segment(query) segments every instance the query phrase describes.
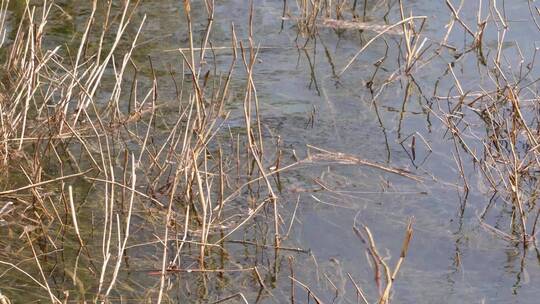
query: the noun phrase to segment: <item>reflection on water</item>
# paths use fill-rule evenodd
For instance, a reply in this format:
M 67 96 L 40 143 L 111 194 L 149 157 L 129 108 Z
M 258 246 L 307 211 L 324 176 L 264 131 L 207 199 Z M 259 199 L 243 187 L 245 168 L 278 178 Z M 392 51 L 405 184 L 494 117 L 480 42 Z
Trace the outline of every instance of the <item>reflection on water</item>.
M 490 202 L 486 183 L 478 169 L 464 152 L 456 149 L 443 117 L 449 110 L 448 96 L 464 92 L 494 89 L 486 72 L 497 53 L 499 22 L 488 20 L 483 38 L 483 54 L 467 51 L 472 39 L 455 20 L 456 29 L 446 36 L 451 16 L 449 8 L 441 1 L 404 1 L 404 11 L 426 17 L 421 37 L 422 52 L 405 78 L 406 61 L 403 37 L 395 34 L 380 36 L 343 72 L 349 61 L 377 32 L 347 27 L 316 26 L 315 32 L 299 35 L 298 10 L 290 0 L 286 11 L 289 18 L 283 18 L 283 3 L 279 1 L 255 1 L 254 37 L 260 46 L 254 78 L 261 107 L 264 135 L 272 147 L 278 140 L 286 159 L 306 157 L 309 145 L 350 154 L 376 163 L 407 170 L 421 178 L 421 182 L 365 166 L 329 163 L 315 166 L 303 166 L 280 174 L 284 229 L 291 228 L 283 247 L 306 249 L 301 251 L 283 250 L 276 258 L 272 249 L 253 245 L 266 243 L 253 234 L 235 233 L 226 245 L 227 254 L 217 249 L 210 254 L 208 263 L 218 270 L 237 265 L 254 265 L 266 269 L 262 287 L 251 273 L 211 273 L 204 277 L 196 273 L 180 273 L 171 277 L 168 288 L 169 299 L 180 302 L 200 297 L 212 301 L 242 292 L 250 302 L 286 302 L 291 296 L 291 270 L 297 280 L 305 284 L 325 303 L 356 303 L 357 296 L 349 274 L 373 302 L 378 293 L 363 245 L 352 230 L 355 217 L 370 227 L 381 253 L 393 265 L 398 258 L 408 217 L 414 217 L 414 237 L 407 257 L 394 286 L 395 303 L 535 303 L 539 290 L 540 269 L 536 252 L 502 240 L 480 224 L 478 216 Z M 165 105 L 160 115 L 166 118 L 176 93 L 169 70 L 182 74 L 178 52 L 170 51 L 188 44 L 185 18 L 180 0 L 142 1 L 136 14 L 148 16 L 134 59 L 141 67 L 139 79 L 143 85 L 151 86 L 153 72 L 146 66 L 150 57 L 160 81 L 159 98 Z M 239 40 L 247 41 L 249 6 L 246 1 L 229 0 L 216 2 L 214 31 L 210 38 L 216 50 L 206 56 L 225 74 L 232 56 L 230 48 L 230 23 L 234 22 Z M 151 273 L 159 267 L 161 250 L 154 243 L 129 248 L 129 268 L 121 270 L 117 298 L 145 298 L 146 288 L 159 285 L 159 277 Z M 504 47 L 505 68 L 519 64 L 518 53 L 529 61 L 534 52 L 536 30 L 526 0 L 498 6 L 509 22 Z M 56 1 L 61 8 L 52 18 L 50 44 L 71 43 L 65 39 L 83 31 L 89 10 L 87 1 Z M 34 291 L 10 273 L 1 273 L 2 291 L 16 302 L 43 297 L 42 291 Z M 399 5 L 392 1 L 379 1 L 364 10 L 365 18 L 381 26 L 400 19 Z M 143 222 L 144 214 L 136 214 L 137 240 L 154 240 L 153 235 L 162 234 L 161 227 Z M 234 129 L 243 125 L 240 101 L 233 94 L 226 106 L 231 112 L 226 128 Z M 77 263 L 80 255 L 78 244 L 68 242 L 62 252 L 62 261 L 44 261 L 66 267 Z M 476 29 L 478 2 L 467 0 L 460 10 L 460 21 Z M 206 24 L 203 3 L 192 3 L 195 38 L 198 42 Z M 509 224 L 505 214 L 513 211 L 500 206 L 488 215 L 489 223 L 504 231 Z M 78 273 L 78 281 L 89 282 L 95 281 L 95 269 L 89 268 Z M 60 285 L 70 280 L 70 270 L 55 272 L 54 283 Z M 239 69 L 232 91 L 242 91 L 246 74 Z M 90 297 L 96 287 L 81 284 L 75 292 Z M 14 0 L 10 18 L 14 25 L 21 9 Z M 270 229 L 262 217 L 253 223 L 261 232 Z M 296 284 L 294 288 L 300 303 L 304 301 L 305 289 Z M 482 144 L 471 140 L 469 149 L 480 152 Z M 84 196 L 88 186 L 81 181 L 76 192 Z M 484 131 L 477 129 L 466 133 L 467 138 L 474 138 Z M 182 266 L 187 269 L 198 261 L 185 259 Z M 533 82 L 538 73 L 533 69 L 527 79 Z M 494 7 L 484 3 L 484 17 Z M 455 163 L 463 157 L 463 172 Z M 128 29 L 128 38 L 137 32 L 134 27 Z M 464 109 L 465 115 L 475 115 L 471 109 Z M 464 177 L 470 188 L 464 189 Z M 96 236 L 96 249 L 101 240 Z M 217 241 L 221 235 L 211 235 Z

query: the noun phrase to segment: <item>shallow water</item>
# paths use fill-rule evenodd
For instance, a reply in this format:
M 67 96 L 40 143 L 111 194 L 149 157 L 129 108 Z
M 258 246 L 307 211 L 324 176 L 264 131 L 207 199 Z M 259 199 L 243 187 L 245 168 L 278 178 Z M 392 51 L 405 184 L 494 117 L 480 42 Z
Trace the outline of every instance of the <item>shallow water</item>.
M 375 41 L 339 78 L 333 77 L 374 33 L 352 30 L 338 31 L 322 27 L 303 50 L 298 48 L 307 38 L 299 36 L 295 20 L 286 20 L 281 31 L 282 1 L 255 1 L 254 38 L 260 47 L 254 78 L 262 110 L 262 121 L 269 144 L 279 135 L 287 159 L 293 149 L 300 158 L 307 154 L 307 145 L 350 154 L 372 162 L 406 169 L 423 179 L 419 182 L 364 166 L 325 164 L 294 169 L 281 175 L 282 190 L 280 202 L 284 205 L 285 230 L 298 198 L 299 204 L 290 237 L 283 246 L 305 248 L 309 253 L 285 254 L 280 258 L 277 284 L 269 284 L 273 296 L 258 297 L 259 287 L 248 277 L 231 275 L 227 284 L 216 283 L 207 298 L 212 301 L 242 290 L 250 302 L 286 302 L 290 295 L 289 267 L 286 255 L 294 256 L 295 277 L 308 286 L 325 303 L 357 303 L 357 297 L 347 274 L 351 275 L 374 302 L 377 297 L 372 270 L 366 259 L 365 247 L 351 229 L 356 218 L 371 229 L 382 255 L 390 258 L 391 266 L 398 259 L 407 219 L 414 216 L 414 235 L 408 255 L 395 283 L 393 299 L 395 303 L 536 303 L 539 294 L 540 266 L 537 252 L 533 249 L 524 250 L 497 237 L 482 227 L 477 216 L 491 199 L 480 191 L 486 187 L 477 169 L 464 154 L 464 170 L 471 189 L 465 199 L 462 180 L 454 158 L 456 151 L 446 128 L 436 116 L 447 103 L 434 96 L 457 95 L 454 78 L 447 71 L 447 64 L 455 62 L 453 69 L 464 90 L 490 89 L 491 84 L 473 51 L 457 62 L 454 56 L 462 51 L 471 40 L 458 25 L 448 41 L 459 51 L 444 49 L 438 54 L 434 53 L 445 34 L 450 15 L 443 1 L 405 1 L 405 11 L 427 16 L 423 37 L 427 38 L 425 60 L 412 73 L 422 92 L 415 88 L 404 107 L 406 80 L 404 76 L 388 85 L 374 103 L 367 84 L 375 69 L 374 63 L 382 57 L 389 45 L 387 57 L 373 80 L 375 91 L 398 66 L 400 36 L 386 35 Z M 160 76 L 160 98 L 166 103 L 176 92 L 167 76 L 167 66 L 179 63 L 178 52 L 165 51 L 186 46 L 186 26 L 180 0 L 142 1 L 138 14 L 148 16 L 141 41 L 148 41 L 137 49 L 134 58 L 142 64 L 151 56 Z M 510 21 L 505 46 L 509 66 L 519 63 L 515 46 L 519 46 L 527 62 L 532 56 L 539 32 L 534 26 L 526 1 L 498 2 L 498 6 Z M 217 1 L 214 30 L 211 40 L 214 46 L 230 46 L 230 23 L 234 22 L 239 39 L 246 40 L 249 9 L 246 0 Z M 87 1 L 56 1 L 72 18 L 52 22 L 55 36 L 50 39 L 52 44 L 82 30 L 89 11 Z M 123 273 L 122 289 L 139 296 L 145 294 L 140 286 L 153 285 L 159 280 L 143 273 Z M 251 248 L 230 244 L 231 251 L 247 253 L 237 261 L 271 266 L 273 251 L 253 252 Z M 484 54 L 491 61 L 497 45 L 495 26 L 490 20 L 484 39 Z M 232 99 L 227 106 L 233 112 L 225 127 L 242 126 L 241 101 Z M 460 17 L 472 27 L 476 27 L 477 1 L 466 1 Z M 157 260 L 158 250 L 141 247 L 130 251 L 132 261 Z M 231 57 L 229 50 L 216 51 L 217 66 L 225 72 Z M 193 11 L 200 31 L 206 21 L 200 5 L 193 3 Z M 384 9 L 377 7 L 368 10 L 369 18 L 383 24 Z M 399 6 L 393 5 L 387 18 L 391 22 L 399 19 Z M 409 136 L 416 133 L 415 161 L 411 157 Z M 307 301 L 305 290 L 297 285 L 295 291 L 300 303 Z M 499 206 L 499 214 L 491 215 L 493 222 L 509 211 Z M 320 180 L 334 191 L 322 190 L 313 179 Z M 197 280 L 188 274 L 178 278 L 178 286 L 185 280 Z M 22 295 L 12 297 L 18 301 L 34 299 L 30 293 L 27 299 Z M 291 14 L 296 13 L 295 3 L 288 1 Z M 151 236 L 153 232 L 147 227 L 140 232 Z M 232 85 L 241 90 L 242 80 Z M 529 79 L 539 74 L 534 68 Z M 432 152 L 419 138 L 424 137 Z M 246 76 L 238 68 L 238 78 Z M 177 300 L 181 302 L 184 296 L 179 294 Z M 477 143 L 472 149 L 482 149 Z

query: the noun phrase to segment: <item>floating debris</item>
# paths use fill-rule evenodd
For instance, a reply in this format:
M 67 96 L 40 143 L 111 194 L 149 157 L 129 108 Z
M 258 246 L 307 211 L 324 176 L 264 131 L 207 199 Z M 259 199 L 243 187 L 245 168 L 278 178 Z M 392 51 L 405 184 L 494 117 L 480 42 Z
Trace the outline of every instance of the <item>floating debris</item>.
M 391 35 L 404 35 L 401 27 L 390 28 L 391 26 L 373 22 L 363 22 L 352 20 L 325 19 L 322 23 L 317 26 L 338 29 L 363 30 L 368 30 L 373 32 L 380 33 L 384 32 Z

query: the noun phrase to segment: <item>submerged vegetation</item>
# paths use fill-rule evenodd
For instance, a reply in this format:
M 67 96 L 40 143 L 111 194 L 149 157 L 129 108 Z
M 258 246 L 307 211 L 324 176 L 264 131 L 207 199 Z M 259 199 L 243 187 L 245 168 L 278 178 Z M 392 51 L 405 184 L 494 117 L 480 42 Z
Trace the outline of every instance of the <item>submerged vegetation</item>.
M 0 1 L 0 166 L 0 303 L 39 302 L 65 303 L 88 302 L 113 303 L 127 302 L 282 303 L 389 303 L 403 292 L 409 302 L 430 302 L 425 293 L 413 291 L 415 269 L 433 248 L 422 249 L 431 238 L 450 240 L 435 234 L 457 229 L 451 269 L 463 268 L 460 247 L 473 232 L 466 226 L 483 227 L 474 233 L 492 238 L 519 253 L 518 279 L 512 286 L 514 295 L 527 265 L 527 252 L 535 251 L 539 216 L 540 116 L 536 66 L 537 46 L 520 46 L 511 29 L 514 21 L 499 0 L 481 1 L 470 3 L 446 0 L 442 7 L 448 19 L 433 21 L 428 12 L 403 0 L 298 0 L 269 5 L 255 1 L 216 3 L 212 1 L 174 1 L 180 28 L 153 28 L 146 1 L 88 1 L 77 15 L 60 1 Z M 273 105 L 259 87 L 272 76 L 294 88 L 290 98 L 304 93 L 294 80 L 299 75 L 280 71 L 280 59 L 307 73 L 308 100 L 316 100 L 298 115 L 290 104 Z M 264 26 L 262 18 L 272 18 L 273 31 L 289 36 L 291 45 L 278 45 L 257 35 Z M 424 205 L 450 193 L 457 193 L 448 206 Z M 529 3 L 527 13 L 537 31 L 540 10 Z M 272 109 L 290 106 L 281 121 L 272 116 Z M 224 15 L 235 5 L 241 8 L 236 19 Z M 326 256 L 323 250 L 336 245 L 335 254 Z M 273 68 L 269 74 L 258 73 L 258 67 Z M 417 248 L 415 257 L 407 269 L 409 254 Z M 388 196 L 395 205 L 382 204 Z M 288 51 L 284 59 L 274 54 Z M 340 252 L 341 245 L 353 253 Z

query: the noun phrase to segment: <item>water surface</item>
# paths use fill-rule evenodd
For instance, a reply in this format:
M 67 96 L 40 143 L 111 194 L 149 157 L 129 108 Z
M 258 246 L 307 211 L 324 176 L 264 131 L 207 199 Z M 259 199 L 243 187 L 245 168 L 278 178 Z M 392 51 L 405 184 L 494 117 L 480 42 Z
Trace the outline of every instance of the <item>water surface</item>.
M 366 258 L 365 247 L 352 230 L 355 219 L 364 223 L 371 229 L 381 253 L 394 265 L 398 257 L 407 221 L 414 216 L 414 235 L 408 255 L 395 283 L 393 299 L 395 303 L 536 303 L 539 292 L 540 266 L 535 249 L 525 250 L 494 235 L 481 226 L 477 216 L 490 201 L 481 175 L 466 154 L 462 154 L 465 174 L 471 188 L 467 194 L 455 159 L 457 152 L 445 126 L 437 116 L 442 116 L 448 106 L 442 96 L 457 94 L 456 84 L 447 67 L 451 63 L 464 91 L 494 88 L 475 52 L 464 53 L 472 41 L 457 23 L 447 42 L 456 49 L 439 48 L 452 15 L 443 1 L 405 1 L 405 12 L 428 17 L 421 38 L 426 38 L 426 52 L 412 72 L 416 84 L 406 100 L 407 77 L 400 77 L 386 86 L 375 101 L 367 83 L 372 81 L 375 94 L 389 76 L 402 64 L 402 36 L 384 35 L 373 43 L 341 76 L 335 77 L 358 50 L 377 33 L 369 31 L 339 30 L 320 27 L 316 36 L 310 37 L 299 34 L 295 18 L 288 18 L 282 26 L 282 1 L 254 1 L 254 39 L 260 49 L 254 77 L 262 112 L 262 121 L 269 147 L 279 139 L 285 158 L 291 160 L 293 149 L 299 158 L 306 157 L 310 145 L 333 151 L 347 153 L 378 164 L 405 169 L 422 178 L 420 182 L 364 166 L 328 163 L 300 167 L 280 175 L 283 187 L 280 200 L 286 229 L 297 201 L 298 207 L 290 235 L 283 246 L 305 248 L 309 253 L 283 253 L 277 260 L 279 267 L 277 278 L 267 278 L 272 294 L 263 294 L 249 276 L 232 275 L 214 286 L 206 297 L 209 302 L 242 291 L 250 302 L 286 302 L 291 295 L 287 255 L 294 257 L 295 276 L 326 303 L 357 303 L 357 297 L 347 273 L 365 290 L 370 300 L 375 302 L 377 295 L 372 269 Z M 139 17 L 147 15 L 140 46 L 133 57 L 142 65 L 151 57 L 160 79 L 160 98 L 164 105 L 174 99 L 175 90 L 168 76 L 168 66 L 181 73 L 179 54 L 169 50 L 187 46 L 186 22 L 180 0 L 142 1 L 138 11 Z M 505 67 L 519 64 L 517 44 L 527 62 L 531 59 L 539 32 L 534 25 L 526 1 L 498 2 L 498 7 L 510 21 L 505 40 Z M 247 42 L 249 7 L 247 0 L 216 1 L 215 25 L 211 40 L 214 46 L 230 46 L 230 24 L 234 22 L 239 39 Z M 71 18 L 53 18 L 51 45 L 83 30 L 89 9 L 87 1 L 56 1 Z M 229 243 L 231 252 L 241 253 L 235 262 L 245 265 L 258 264 L 271 268 L 272 250 L 258 250 Z M 144 286 L 156 286 L 158 279 L 143 273 L 124 274 L 121 289 L 138 296 L 144 296 Z M 399 6 L 394 3 L 387 14 L 384 6 L 368 6 L 366 19 L 382 24 L 399 21 Z M 497 46 L 497 34 L 495 22 L 489 19 L 483 40 L 485 57 L 492 62 Z M 225 127 L 242 127 L 241 99 L 236 101 L 234 95 L 226 104 L 232 114 Z M 476 28 L 477 1 L 466 1 L 459 17 L 472 28 Z M 142 247 L 130 251 L 133 261 L 153 260 L 158 264 L 159 251 Z M 207 21 L 201 3 L 193 3 L 195 33 L 201 34 Z M 231 56 L 231 50 L 216 50 L 217 68 L 226 73 Z M 508 227 L 503 215 L 511 211 L 500 204 L 490 218 L 494 224 L 500 216 L 499 227 Z M 239 92 L 243 89 L 245 73 L 238 67 L 233 89 Z M 187 274 L 178 277 L 174 284 L 182 285 L 197 280 L 197 276 Z M 299 302 L 307 301 L 304 289 L 296 284 L 295 291 Z M 297 16 L 296 3 L 287 0 L 289 15 Z M 386 58 L 373 78 L 374 64 L 386 54 Z M 410 147 L 413 134 L 416 140 L 414 161 Z M 176 300 L 180 302 L 190 297 L 180 292 Z M 151 75 L 148 70 L 140 76 L 150 81 Z M 481 145 L 472 140 L 473 149 L 482 149 Z M 483 14 L 489 11 L 488 3 L 484 3 Z M 530 79 L 534 79 L 538 69 L 533 69 Z M 329 187 L 324 190 L 314 179 Z M 12 297 L 23 302 L 25 296 Z M 239 233 L 234 238 L 246 237 Z

